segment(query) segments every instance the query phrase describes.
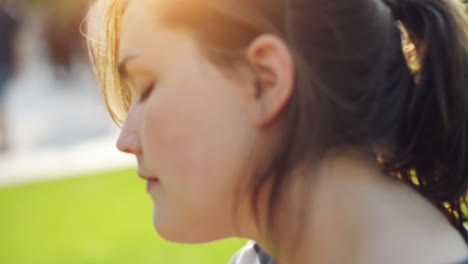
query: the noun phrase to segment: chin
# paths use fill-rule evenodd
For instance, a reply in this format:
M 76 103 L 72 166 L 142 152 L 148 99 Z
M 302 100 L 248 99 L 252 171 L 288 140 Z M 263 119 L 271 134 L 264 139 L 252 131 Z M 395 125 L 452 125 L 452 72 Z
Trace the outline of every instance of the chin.
M 153 225 L 155 230 L 157 234 L 165 240 L 170 242 L 188 244 L 199 244 L 212 242 L 223 239 L 228 238 L 228 237 L 215 236 L 209 228 L 205 229 L 202 229 L 191 226 L 188 223 L 182 226 L 174 225 L 175 221 L 169 221 L 164 224 L 159 221 L 156 217 L 153 221 Z

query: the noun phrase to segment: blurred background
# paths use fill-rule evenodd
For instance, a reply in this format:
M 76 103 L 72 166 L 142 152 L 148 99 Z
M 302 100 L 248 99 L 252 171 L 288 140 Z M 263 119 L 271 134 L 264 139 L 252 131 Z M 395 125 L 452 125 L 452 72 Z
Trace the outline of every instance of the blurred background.
M 152 214 L 151 202 L 145 191 L 145 183 L 137 179 L 132 156 L 118 153 L 114 145 L 119 130 L 111 120 L 106 109 L 88 59 L 85 40 L 78 30 L 90 5 L 91 0 L 0 0 L 0 264 L 81 263 L 226 263 L 235 251 L 243 245 L 243 240 L 228 240 L 201 246 L 183 246 L 165 242 L 154 233 L 151 222 Z

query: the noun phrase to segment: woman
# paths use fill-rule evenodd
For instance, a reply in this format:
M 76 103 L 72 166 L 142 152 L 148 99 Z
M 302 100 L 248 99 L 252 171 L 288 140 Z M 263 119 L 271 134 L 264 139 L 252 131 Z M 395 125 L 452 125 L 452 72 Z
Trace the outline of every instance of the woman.
M 148 191 L 154 202 L 154 225 L 159 234 L 167 240 L 184 243 L 201 243 L 231 237 L 242 237 L 253 240 L 233 258 L 232 263 L 255 263 L 271 261 L 265 251 L 279 263 L 459 263 L 468 257 L 463 225 L 468 176 L 468 39 L 464 29 L 468 25 L 461 3 L 451 0 L 274 0 L 128 0 L 104 1 L 99 2 L 91 16 L 90 29 L 92 55 L 110 113 L 123 126 L 117 145 L 120 150 L 137 156 L 140 178 L 148 181 Z

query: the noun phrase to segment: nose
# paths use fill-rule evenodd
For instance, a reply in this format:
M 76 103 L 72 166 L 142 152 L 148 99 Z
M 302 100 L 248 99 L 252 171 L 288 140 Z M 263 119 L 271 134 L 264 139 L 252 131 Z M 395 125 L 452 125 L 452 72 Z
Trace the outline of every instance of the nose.
M 142 149 L 139 136 L 137 123 L 135 119 L 129 114 L 122 128 L 116 145 L 118 149 L 122 152 L 136 155 L 140 155 L 142 153 Z
M 136 133 L 126 130 L 122 129 L 116 144 L 118 149 L 122 152 L 131 154 L 138 155 L 142 153 L 138 135 Z

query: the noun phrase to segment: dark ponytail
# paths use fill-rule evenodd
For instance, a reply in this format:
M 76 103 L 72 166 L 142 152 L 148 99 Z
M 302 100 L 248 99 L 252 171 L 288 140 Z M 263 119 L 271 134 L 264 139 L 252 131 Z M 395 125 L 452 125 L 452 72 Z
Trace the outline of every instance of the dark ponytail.
M 466 218 L 462 211 L 466 204 L 466 196 L 468 184 L 468 51 L 467 22 L 463 5 L 457 0 L 383 0 L 391 9 L 393 16 L 401 23 L 408 33 L 409 40 L 414 44 L 418 61 L 420 65 L 415 77 L 414 85 L 410 89 L 406 112 L 406 116 L 400 136 L 400 141 L 394 153 L 394 158 L 388 165 L 388 169 L 400 178 L 413 186 L 446 213 L 454 225 L 461 227 Z

